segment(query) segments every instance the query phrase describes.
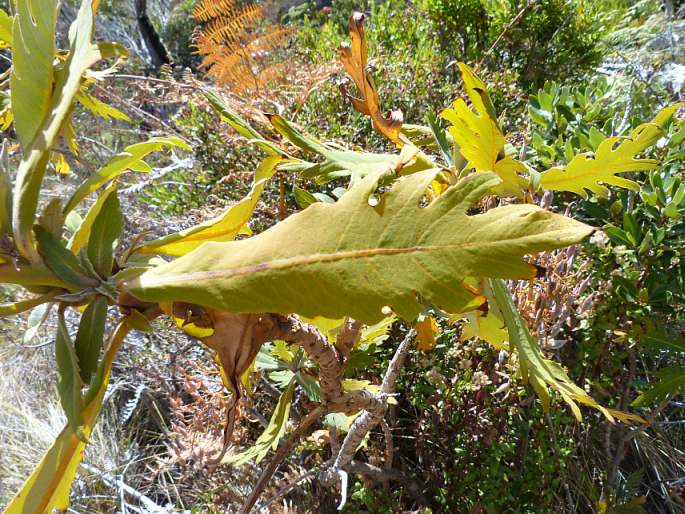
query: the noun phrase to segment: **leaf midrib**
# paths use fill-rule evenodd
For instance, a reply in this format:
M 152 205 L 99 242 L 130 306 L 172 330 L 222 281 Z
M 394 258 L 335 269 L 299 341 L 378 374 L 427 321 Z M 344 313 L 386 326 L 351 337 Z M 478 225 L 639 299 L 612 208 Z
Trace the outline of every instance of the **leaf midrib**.
M 251 265 L 224 270 L 217 270 L 183 273 L 148 277 L 148 278 L 139 277 L 124 285 L 125 289 L 134 289 L 138 287 L 158 287 L 170 281 L 175 285 L 180 283 L 191 282 L 213 279 L 222 279 L 238 277 L 244 275 L 288 269 L 297 267 L 322 263 L 382 256 L 439 252 L 471 248 L 477 246 L 487 248 L 505 245 L 511 241 L 516 241 L 520 242 L 538 238 L 540 234 L 532 235 L 487 242 L 471 242 L 455 244 L 420 246 L 393 248 L 377 248 L 342 251 L 331 253 L 322 253 L 278 259 Z M 552 238 L 574 233 L 574 229 L 564 229 L 548 232 L 544 235 Z

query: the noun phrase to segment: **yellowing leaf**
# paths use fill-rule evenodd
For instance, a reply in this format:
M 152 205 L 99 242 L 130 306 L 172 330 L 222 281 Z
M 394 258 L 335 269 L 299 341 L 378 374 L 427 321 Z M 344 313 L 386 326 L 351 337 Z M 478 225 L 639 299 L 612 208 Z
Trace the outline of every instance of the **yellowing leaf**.
M 18 0 L 13 35 L 13 60 L 14 70 L 11 83 L 12 103 L 17 131 L 21 142 L 24 156 L 19 166 L 17 174 L 13 209 L 13 224 L 15 244 L 21 255 L 33 263 L 38 263 L 40 259 L 35 248 L 32 231 L 35 218 L 40 188 L 45 171 L 50 151 L 62 129 L 72 107 L 73 100 L 80 88 L 82 78 L 87 69 L 102 57 L 98 46 L 91 43 L 94 27 L 92 4 L 91 0 L 84 0 L 69 33 L 70 47 L 68 57 L 53 72 L 54 44 L 54 34 L 57 6 L 56 0 Z
M 241 464 L 253 459 L 258 463 L 266 456 L 270 449 L 276 450 L 279 442 L 285 432 L 295 388 L 295 381 L 293 380 L 281 395 L 268 426 L 260 436 L 252 447 L 242 453 L 235 455 L 230 455 L 223 458 L 222 463 L 228 463 Z
M 369 205 L 369 197 L 376 191 L 380 176 L 370 176 L 355 186 L 334 204 L 316 203 L 255 237 L 224 243 L 208 243 L 181 258 L 153 269 L 120 285 L 136 297 L 153 302 L 180 300 L 232 312 L 257 312 L 298 313 L 308 317 L 322 316 L 334 319 L 349 316 L 363 323 L 374 324 L 384 317 L 383 308 L 388 305 L 402 318 L 412 320 L 423 310 L 426 302 L 449 312 L 463 312 L 477 295 L 463 285 L 465 277 L 533 278 L 536 273 L 535 267 L 521 260 L 524 255 L 562 247 L 578 242 L 593 230 L 586 225 L 528 204 L 499 207 L 477 215 L 468 215 L 467 211 L 501 181 L 492 173 L 476 173 L 447 189 L 439 198 L 426 207 L 420 207 L 425 192 L 439 171 L 431 170 L 408 175 L 381 196 L 376 206 Z
M 112 106 L 103 102 L 87 92 L 81 91 L 76 97 L 79 103 L 90 112 L 106 120 L 114 119 L 124 121 L 131 121 L 128 116 Z
M 8 15 L 4 10 L 0 9 L 0 49 L 5 48 L 11 47 L 12 42 L 13 24 L 13 18 Z
M 608 137 L 600 143 L 595 153 L 584 153 L 575 156 L 566 167 L 555 167 L 540 173 L 540 186 L 547 190 L 573 192 L 586 198 L 588 190 L 602 197 L 608 196 L 608 189 L 604 184 L 617 186 L 634 190 L 640 190 L 637 182 L 615 175 L 619 173 L 650 170 L 658 167 L 659 161 L 652 159 L 640 159 L 635 156 L 656 143 L 659 138 L 663 136 L 666 123 L 670 120 L 677 108 L 685 104 L 681 102 L 661 110 L 652 121 L 641 125 L 632 131 L 629 137 Z
M 645 422 L 640 416 L 612 409 L 607 409 L 599 404 L 583 389 L 573 383 L 564 370 L 559 364 L 544 357 L 537 342 L 531 334 L 525 321 L 518 312 L 505 282 L 501 280 L 488 280 L 489 284 L 502 314 L 509 333 L 510 346 L 518 355 L 521 374 L 524 381 L 531 384 L 541 401 L 544 410 L 549 411 L 551 399 L 548 388 L 555 390 L 569 406 L 579 422 L 582 418 L 578 403 L 594 408 L 603 413 L 608 420 L 612 421 L 616 418 L 626 422 Z
M 430 351 L 435 347 L 436 343 L 435 337 L 439 331 L 435 320 L 432 316 L 426 316 L 415 324 L 417 345 L 417 349 L 421 351 Z
M 490 344 L 497 349 L 504 349 L 508 348 L 508 335 L 502 315 L 490 287 L 486 280 L 480 280 L 470 279 L 466 282 L 475 287 L 487 300 L 487 304 L 485 304 L 485 310 L 478 309 L 465 313 L 467 323 L 463 325 L 462 339 L 466 339 L 476 337 Z M 455 315 L 454 320 L 461 318 L 463 315 Z
M 185 230 L 156 239 L 145 244 L 136 251 L 143 253 L 150 253 L 182 256 L 209 241 L 231 241 L 240 233 L 244 233 L 246 224 L 249 220 L 260 198 L 262 192 L 267 182 L 274 174 L 276 165 L 281 161 L 281 156 L 273 155 L 266 158 L 260 165 L 255 174 L 255 181 L 249 194 L 238 203 L 228 208 L 225 213 L 211 220 Z
M 150 153 L 176 147 L 192 150 L 182 139 L 175 137 L 155 137 L 145 142 L 133 144 L 126 148 L 120 153 L 111 158 L 107 164 L 81 184 L 73 194 L 64 209 L 65 214 L 72 210 L 85 198 L 91 193 L 127 171 L 149 172 L 151 168 L 142 160 Z
M 518 173 L 527 171 L 526 165 L 505 154 L 505 140 L 497 121 L 493 106 L 484 83 L 464 63 L 458 63 L 461 71 L 467 93 L 475 110 L 471 110 L 462 98 L 457 99 L 451 107 L 442 111 L 441 116 L 453 124 L 448 130 L 459 147 L 459 151 L 463 156 L 477 172 L 490 171 L 496 173 L 503 181 L 496 191 L 506 194 L 519 195 L 524 182 Z
M 83 456 L 86 443 L 83 441 L 89 437 L 101 408 L 109 380 L 112 363 L 128 331 L 127 325 L 122 324 L 117 327 L 111 339 L 109 347 L 99 368 L 98 373 L 86 396 L 82 417 L 81 434 L 76 434 L 70 426 L 66 426 L 46 453 L 34 471 L 4 510 L 2 514 L 51 514 L 56 511 L 66 512 L 69 504 L 70 487 Z

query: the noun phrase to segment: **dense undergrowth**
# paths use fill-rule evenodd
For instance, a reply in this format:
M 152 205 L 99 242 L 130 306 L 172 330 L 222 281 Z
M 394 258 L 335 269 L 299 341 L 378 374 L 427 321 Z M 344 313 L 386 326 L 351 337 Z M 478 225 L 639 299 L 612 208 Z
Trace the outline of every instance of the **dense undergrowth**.
M 610 189 L 606 197 L 528 192 L 527 200 L 602 228 L 587 242 L 539 258 L 547 274 L 535 282 L 512 283 L 519 308 L 547 355 L 562 364 L 576 384 L 591 391 L 601 404 L 621 410 L 634 409 L 650 422 L 639 428 L 610 424 L 599 413 L 587 412 L 578 423 L 563 402 L 553 402 L 549 413 L 516 375 L 517 364 L 505 350 L 495 350 L 452 319 L 438 318 L 441 333 L 434 342 L 412 351 L 398 383 L 396 403 L 390 406 L 386 434 L 379 425 L 365 442 L 357 457 L 381 466 L 389 460 L 404 474 L 401 482 L 351 476 L 345 512 L 524 512 L 676 513 L 685 511 L 685 428 L 681 390 L 685 387 L 685 217 L 685 127 L 681 113 L 653 153 L 663 164 L 652 171 L 629 174 L 640 190 Z M 456 61 L 467 61 L 487 84 L 508 139 L 519 158 L 536 169 L 566 164 L 578 151 L 595 151 L 606 136 L 627 136 L 662 107 L 682 99 L 685 88 L 685 8 L 676 2 L 553 0 L 526 1 L 430 0 L 362 3 L 344 0 L 320 6 L 309 3 L 280 10 L 281 20 L 292 32 L 275 58 L 288 64 L 281 79 L 272 80 L 266 89 L 241 96 L 222 90 L 228 104 L 270 137 L 278 137 L 262 112 L 279 113 L 323 141 L 376 152 L 393 148 L 341 95 L 338 84 L 346 79 L 337 61 L 337 47 L 347 39 L 348 16 L 356 9 L 368 13 L 367 40 L 382 108 L 402 110 L 405 124 L 443 126 L 437 115 L 463 92 Z M 120 353 L 99 424 L 72 493 L 72 512 L 145 512 L 146 500 L 175 512 L 231 512 L 240 505 L 259 475 L 259 464 L 213 466 L 212 459 L 221 449 L 226 396 L 210 355 L 164 325 L 156 333 L 136 335 Z M 247 194 L 260 150 L 227 127 L 201 92 L 209 85 L 188 45 L 192 38 L 191 2 L 151 2 L 154 18 L 177 66 L 151 71 L 145 63 L 143 46 L 136 39 L 131 60 L 93 93 L 124 112 L 130 120 L 96 121 L 86 112 L 76 111 L 82 165 L 74 175 L 49 178 L 55 190 L 77 183 L 141 135 L 178 135 L 191 142 L 195 152 L 154 163 L 151 175 L 129 179 L 123 190 L 130 202 L 129 223 L 158 233 L 160 218 L 168 231 L 205 220 Z M 1 321 L 0 356 L 0 506 L 10 499 L 64 423 L 55 389 L 49 323 L 33 341 L 21 342 L 26 320 Z M 341 437 L 349 420 L 335 415 L 298 445 L 264 495 L 272 512 L 336 512 L 340 491 L 319 482 L 312 470 L 329 460 L 331 439 Z M 308 376 L 313 363 L 287 348 L 268 346 L 258 355 L 254 394 L 246 400 L 231 452 L 250 447 L 262 432 L 294 372 Z M 257 233 L 315 201 L 335 201 L 343 181 L 321 183 L 282 171 L 267 186 L 250 228 Z M 351 356 L 347 377 L 378 384 L 402 336 L 402 322 L 367 339 Z M 101 30 L 111 37 L 134 30 L 128 4 L 102 1 L 107 21 Z M 291 426 L 313 408 L 312 394 L 303 379 L 294 391 Z M 433 136 L 404 127 L 412 140 Z M 12 300 L 17 291 L 7 289 L 2 294 Z

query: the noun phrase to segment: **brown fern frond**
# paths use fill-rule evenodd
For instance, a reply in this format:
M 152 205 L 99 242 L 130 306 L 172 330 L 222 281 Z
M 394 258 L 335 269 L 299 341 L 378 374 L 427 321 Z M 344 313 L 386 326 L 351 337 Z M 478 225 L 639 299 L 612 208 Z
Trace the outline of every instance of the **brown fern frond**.
M 211 19 L 223 16 L 229 16 L 236 8 L 236 4 L 235 0 L 201 0 L 193 9 L 192 13 L 195 20 L 202 22 L 210 21 Z

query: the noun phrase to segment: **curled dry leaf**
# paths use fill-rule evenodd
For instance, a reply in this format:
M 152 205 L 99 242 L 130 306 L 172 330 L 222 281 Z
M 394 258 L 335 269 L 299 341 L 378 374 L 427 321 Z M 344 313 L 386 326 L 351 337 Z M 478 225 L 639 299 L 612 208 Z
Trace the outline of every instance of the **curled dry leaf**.
M 254 360 L 262 345 L 273 338 L 274 322 L 270 314 L 236 314 L 214 309 L 205 309 L 199 306 L 180 302 L 174 302 L 171 313 L 179 326 L 201 341 L 215 352 L 225 386 L 230 390 L 232 396 L 227 409 L 227 422 L 224 432 L 225 444 L 230 441 L 235 420 L 235 415 L 241 391 L 241 378 Z
M 402 146 L 407 142 L 400 133 L 403 121 L 403 116 L 401 110 L 391 111 L 388 116 L 384 116 L 381 111 L 379 97 L 368 69 L 367 56 L 367 50 L 363 26 L 364 14 L 356 11 L 350 18 L 350 32 L 352 40 L 351 44 L 343 43 L 340 48 L 340 57 L 344 67 L 353 80 L 361 98 L 354 97 L 350 94 L 345 85 L 341 85 L 341 91 L 352 103 L 357 111 L 371 118 L 373 127 L 398 146 Z

